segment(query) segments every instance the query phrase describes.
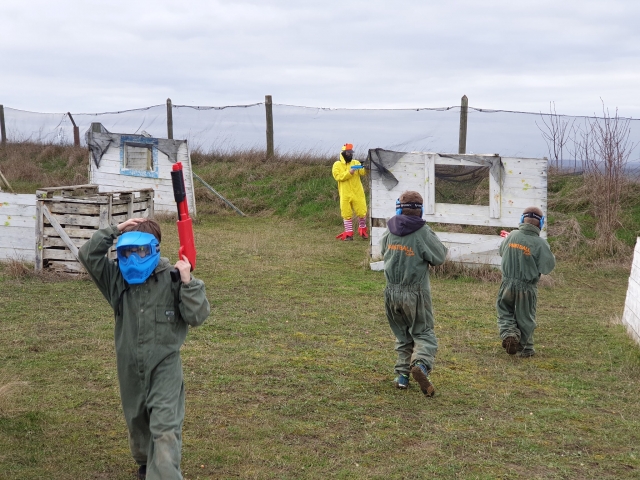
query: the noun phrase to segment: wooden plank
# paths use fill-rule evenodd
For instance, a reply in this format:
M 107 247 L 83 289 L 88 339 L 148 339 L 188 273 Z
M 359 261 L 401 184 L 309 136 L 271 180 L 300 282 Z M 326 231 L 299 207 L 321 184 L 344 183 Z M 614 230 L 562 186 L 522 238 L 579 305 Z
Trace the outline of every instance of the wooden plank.
M 188 200 L 188 208 L 191 215 L 195 217 L 197 212 L 196 210 L 195 191 L 190 153 L 189 152 L 187 142 L 181 145 L 178 151 L 179 153 L 179 159 L 183 164 L 183 174 L 185 181 L 185 187 Z M 150 217 L 153 218 L 153 212 Z
M 505 176 L 505 178 L 502 187 L 506 189 L 526 189 L 530 188 L 535 189 L 542 189 L 546 194 L 547 184 L 547 177 L 516 176 L 510 175 L 512 176 Z
M 490 251 L 494 254 L 496 253 L 502 241 L 502 237 L 496 236 L 497 237 L 485 241 L 462 245 L 461 244 L 450 246 L 449 251 L 452 258 L 472 254 L 485 254 Z
M 0 230 L 3 233 L 0 236 L 0 245 L 13 244 L 26 246 L 26 244 L 32 240 L 35 240 L 35 220 L 32 220 L 31 225 L 27 225 L 23 227 L 13 227 L 7 228 L 1 227 Z M 28 248 L 33 248 L 33 243 L 31 243 Z
M 59 237 L 44 237 L 42 241 L 43 248 L 60 247 L 64 247 L 67 245 L 66 242 Z M 70 238 L 70 240 L 78 249 L 89 240 L 85 238 L 79 238 Z
M 56 201 L 45 202 L 50 213 L 57 214 L 93 215 L 99 215 L 100 207 L 105 204 L 92 203 L 88 203 Z
M 520 177 L 534 178 L 538 177 L 543 178 L 547 178 L 547 170 L 546 168 L 523 165 L 519 165 L 517 166 L 505 166 L 505 176 Z
M 154 199 L 153 195 L 152 195 L 147 202 L 148 202 L 147 207 L 145 211 L 147 219 L 148 218 L 155 218 L 155 206 Z M 193 209 L 194 215 L 195 217 L 195 200 L 193 204 Z
M 435 183 L 436 178 L 435 175 L 435 160 L 434 155 L 425 155 L 423 160 L 424 162 L 424 205 L 423 205 L 425 214 L 434 214 L 436 201 L 435 198 L 436 194 Z
M 370 267 L 372 271 L 384 271 L 384 261 L 378 261 L 370 263 Z
M 0 247 L 0 259 L 5 261 L 10 260 L 14 260 L 22 262 L 35 262 L 35 253 L 33 248 L 21 248 L 17 246 L 9 247 Z
M 49 260 L 48 265 L 48 269 L 56 272 L 65 273 L 76 274 L 87 273 L 80 262 L 66 261 Z
M 448 156 L 437 155 L 435 161 L 436 165 L 460 166 L 477 167 L 484 166 L 480 164 L 472 161 L 469 159 L 486 160 L 493 158 L 499 158 L 495 155 L 470 155 L 458 156 L 453 154 Z
M 547 169 L 548 167 L 548 160 L 541 158 L 535 158 L 513 157 L 501 157 L 502 162 L 505 167 L 510 166 L 510 167 L 521 166 L 525 166 L 528 168 L 539 167 Z
M 105 228 L 109 226 L 110 218 L 110 212 L 109 205 L 102 205 L 100 209 L 99 222 L 99 227 L 100 229 Z
M 124 222 L 130 218 L 126 213 L 125 214 L 117 215 L 113 215 L 112 218 L 112 223 L 113 225 L 117 225 Z
M 494 219 L 499 219 L 501 215 L 502 193 L 501 182 L 496 180 L 493 175 L 489 174 L 489 188 L 490 192 L 489 197 L 489 216 Z
M 39 200 L 50 203 L 64 202 L 66 204 L 83 204 L 81 205 L 93 204 L 97 205 L 107 203 L 109 200 L 109 194 L 96 194 L 91 196 L 79 197 L 53 197 L 55 198 L 38 197 Z
M 90 216 L 60 215 L 51 214 L 51 217 L 55 219 L 59 224 L 63 225 L 76 226 L 99 227 L 99 217 Z
M 55 249 L 52 248 L 48 249 L 43 249 L 42 254 L 44 260 L 55 259 L 59 260 L 78 261 L 76 257 L 67 249 Z
M 87 229 L 70 227 L 65 227 L 65 231 L 70 238 L 83 238 L 88 239 L 98 230 L 94 228 Z M 44 236 L 51 237 L 56 237 L 59 235 L 54 228 L 50 226 L 44 226 L 43 231 Z
M 48 219 L 52 226 L 59 235 L 73 255 L 78 261 L 78 249 L 73 243 L 67 234 L 62 227 L 50 213 L 46 205 L 43 205 L 42 212 L 47 219 Z
M 501 266 L 501 257 L 497 255 L 485 254 L 468 254 L 470 255 L 465 255 L 458 258 L 455 261 L 465 264 L 488 265 Z
M 173 189 L 169 179 L 166 183 L 158 183 L 158 188 L 155 189 L 154 194 L 154 211 L 157 210 L 161 212 L 174 213 L 176 210 L 175 199 L 173 193 Z M 114 190 L 122 188 L 122 184 L 121 175 L 116 178 L 111 179 L 116 182 L 114 185 L 106 183 L 100 183 L 100 189 L 106 192 L 112 189 Z M 193 216 L 195 211 L 192 207 L 193 204 L 189 204 L 189 211 Z
M 520 215 L 524 209 L 530 206 L 537 206 L 546 212 L 547 207 L 547 203 L 538 198 L 521 198 L 514 196 L 510 196 L 505 198 L 503 196 L 502 216 L 509 215 Z
M 459 244 L 463 245 L 476 243 L 483 242 L 491 240 L 495 238 L 503 238 L 495 235 L 471 234 L 467 233 L 435 231 L 436 234 L 441 241 L 444 242 Z
M 17 216 L 33 218 L 35 216 L 36 212 L 35 204 L 36 202 L 35 196 L 31 195 L 30 196 L 34 200 L 29 204 L 18 203 L 0 202 L 0 218 L 13 217 L 17 217 Z
M 134 209 L 133 208 L 134 197 L 133 195 L 129 195 L 129 201 L 127 206 L 128 210 L 127 209 L 128 216 L 129 218 L 133 218 Z
M 79 196 L 88 196 L 98 192 L 98 187 L 95 185 L 85 184 L 82 185 L 50 187 L 40 188 L 36 190 L 36 196 L 50 198 L 58 196 L 64 197 Z
M 38 199 L 36 207 L 35 232 L 36 239 L 35 244 L 35 250 L 34 254 L 35 264 L 35 272 L 41 272 L 43 268 L 43 264 L 42 251 L 43 247 L 42 242 L 42 234 L 44 229 L 43 224 L 43 214 L 42 212 L 43 202 Z
M 23 216 L 10 216 L 0 215 L 0 227 L 3 229 L 7 227 L 14 227 L 18 228 L 27 227 L 34 227 L 35 221 L 34 216 L 25 217 Z

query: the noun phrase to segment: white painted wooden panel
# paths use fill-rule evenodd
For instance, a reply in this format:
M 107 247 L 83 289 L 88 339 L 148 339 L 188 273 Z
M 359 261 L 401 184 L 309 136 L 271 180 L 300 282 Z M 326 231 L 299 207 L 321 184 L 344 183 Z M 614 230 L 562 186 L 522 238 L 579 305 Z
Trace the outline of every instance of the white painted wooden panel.
M 636 342 L 640 344 L 640 238 L 638 238 L 636 244 L 634 252 L 634 256 L 631 273 L 629 279 L 622 321 L 629 333 Z
M 486 252 L 496 252 L 500 246 L 503 237 L 497 236 L 487 240 L 461 244 L 452 245 L 449 249 L 450 258 L 454 259 L 460 257 L 474 253 L 481 253 L 486 254 Z
M 473 234 L 454 232 L 435 232 L 439 238 L 443 243 L 446 242 L 460 244 L 465 244 L 481 242 L 487 241 L 496 238 L 502 238 L 495 235 L 489 235 Z
M 548 166 L 548 160 L 541 158 L 508 157 L 502 157 L 502 162 L 506 169 L 530 169 L 543 167 L 546 170 Z
M 454 261 L 462 261 L 461 258 L 472 258 L 471 252 L 475 252 L 484 257 L 490 258 L 497 257 L 497 250 L 503 238 L 496 235 L 489 235 L 469 234 L 453 232 L 442 232 L 436 231 L 436 235 L 449 250 L 448 259 Z M 382 236 L 387 229 L 380 227 L 371 228 L 372 252 L 371 256 L 372 260 L 378 260 L 381 258 L 380 251 L 380 240 Z M 477 263 L 474 260 L 469 263 Z
M 511 189 L 517 188 L 518 189 L 542 188 L 547 189 L 547 177 L 534 176 L 514 175 L 505 175 L 504 180 L 502 183 L 502 188 Z
M 436 165 L 464 166 L 475 167 L 483 166 L 471 161 L 458 158 L 453 158 L 442 155 L 436 154 L 431 154 L 435 159 Z M 489 159 L 495 157 L 494 155 L 478 155 L 477 157 L 483 157 Z
M 35 232 L 36 198 L 34 194 L 16 194 L 0 192 L 0 260 L 16 259 L 22 261 L 35 262 Z
M 399 181 L 398 185 L 392 190 L 387 190 L 380 181 L 372 181 L 371 190 L 371 217 L 388 219 L 395 215 L 395 201 L 403 191 L 410 190 L 424 192 L 426 213 L 423 218 L 428 222 L 499 227 L 510 229 L 517 229 L 523 209 L 534 205 L 541 208 L 546 217 L 547 207 L 547 161 L 543 159 L 531 159 L 503 157 L 502 161 L 505 168 L 501 187 L 490 174 L 490 206 L 464 205 L 436 203 L 432 209 L 428 199 L 432 192 L 430 183 L 433 176 L 428 170 L 431 159 L 436 164 L 443 164 L 477 166 L 474 162 L 464 161 L 439 156 L 435 154 L 423 154 L 414 152 L 403 157 L 390 169 Z M 493 254 L 483 253 L 466 259 L 472 262 L 485 260 L 494 265 L 499 264 L 499 257 Z M 372 259 L 379 255 L 379 236 L 372 235 L 371 240 Z M 467 240 L 461 241 L 461 245 L 470 245 L 481 241 L 472 236 Z M 546 238 L 546 227 L 541 233 L 541 238 Z M 498 246 L 501 238 L 496 236 L 494 241 Z M 422 183 L 420 179 L 420 161 L 422 165 Z
M 103 156 L 98 169 L 91 160 L 90 183 L 98 186 L 101 193 L 106 192 L 130 190 L 137 190 L 145 188 L 154 188 L 154 208 L 155 212 L 172 213 L 177 212 L 173 191 L 171 176 L 171 170 L 173 165 L 165 154 L 158 150 L 158 172 L 159 178 L 143 177 L 124 175 L 120 173 L 121 167 L 120 146 L 110 146 Z M 190 214 L 195 216 L 196 212 L 194 189 L 190 157 L 186 142 L 180 146 L 177 155 L 177 160 L 183 163 L 183 173 L 187 195 L 187 200 Z
M 435 159 L 433 155 L 425 155 L 424 160 L 425 164 L 424 173 L 425 174 L 423 199 L 424 203 L 424 213 L 429 214 L 435 214 L 435 198 L 436 193 L 435 186 Z
M 493 175 L 489 174 L 489 213 L 490 217 L 496 219 L 501 217 L 501 205 L 502 191 L 501 182 L 497 181 L 496 180 Z
M 625 302 L 625 307 L 623 315 L 623 322 L 629 332 L 636 342 L 640 343 L 640 311 L 638 307 L 640 295 L 640 284 L 636 280 L 630 278 L 627 293 L 627 298 Z
M 477 254 L 469 254 L 460 256 L 455 259 L 455 261 L 468 265 L 486 265 L 501 266 L 501 257 L 496 253 L 479 253 Z

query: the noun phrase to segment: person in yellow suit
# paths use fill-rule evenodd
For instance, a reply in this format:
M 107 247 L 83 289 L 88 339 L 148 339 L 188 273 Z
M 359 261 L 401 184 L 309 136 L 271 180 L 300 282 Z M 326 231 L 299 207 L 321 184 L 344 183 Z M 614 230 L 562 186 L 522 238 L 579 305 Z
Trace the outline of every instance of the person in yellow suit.
M 340 200 L 340 209 L 344 225 L 344 232 L 336 236 L 337 240 L 348 241 L 353 240 L 353 221 L 352 219 L 354 211 L 359 220 L 358 234 L 364 239 L 369 239 L 366 222 L 367 208 L 365 195 L 361 180 L 361 177 L 365 175 L 365 170 L 358 160 L 353 159 L 353 144 L 346 143 L 342 148 L 339 160 L 334 163 L 332 169 L 332 174 L 338 185 L 338 189 Z

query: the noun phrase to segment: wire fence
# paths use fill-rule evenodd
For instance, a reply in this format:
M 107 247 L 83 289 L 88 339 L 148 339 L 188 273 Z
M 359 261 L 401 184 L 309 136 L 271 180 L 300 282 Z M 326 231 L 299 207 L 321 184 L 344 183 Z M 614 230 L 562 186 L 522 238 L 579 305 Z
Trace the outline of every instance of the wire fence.
M 344 143 L 353 143 L 360 157 L 371 148 L 381 148 L 389 150 L 458 153 L 460 125 L 460 107 L 388 109 L 361 109 L 309 107 L 273 103 L 272 108 L 275 152 L 282 155 L 310 154 L 319 156 L 334 155 Z M 7 141 L 66 144 L 74 144 L 73 121 L 80 129 L 80 145 L 85 145 L 84 133 L 95 122 L 101 123 L 108 131 L 115 133 L 138 134 L 145 132 L 157 138 L 167 138 L 167 108 L 165 103 L 144 108 L 102 113 L 46 113 L 31 112 L 4 107 L 4 115 Z M 211 152 L 230 152 L 250 149 L 263 151 L 266 147 L 266 125 L 265 102 L 215 107 L 202 106 L 172 105 L 173 139 L 187 139 L 192 151 Z M 569 124 L 579 124 L 589 117 L 567 116 L 554 114 L 483 109 L 468 107 L 466 153 L 536 158 L 546 157 L 553 158 L 554 154 L 545 131 L 553 119 Z M 633 145 L 640 143 L 640 120 L 629 119 L 629 141 Z M 558 162 L 568 166 L 578 166 L 578 161 L 569 155 L 570 149 L 554 156 Z M 640 156 L 635 148 L 628 161 L 636 164 Z

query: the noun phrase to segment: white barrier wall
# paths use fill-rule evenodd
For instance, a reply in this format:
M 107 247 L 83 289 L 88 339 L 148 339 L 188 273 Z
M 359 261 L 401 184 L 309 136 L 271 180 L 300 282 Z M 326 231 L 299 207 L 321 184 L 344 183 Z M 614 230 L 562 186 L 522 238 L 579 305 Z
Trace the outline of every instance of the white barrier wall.
M 635 248 L 631 272 L 629 279 L 627 292 L 622 322 L 626 326 L 628 331 L 635 341 L 640 344 L 640 238 L 638 238 Z
M 112 142 L 104 152 L 98 167 L 90 156 L 89 184 L 98 185 L 100 192 L 115 192 L 137 190 L 148 188 L 154 189 L 154 204 L 155 212 L 170 213 L 177 212 L 171 176 L 171 172 L 173 164 L 167 155 L 157 148 L 153 148 L 153 171 L 149 172 L 127 169 L 124 164 L 125 146 L 129 137 L 139 141 L 144 140 L 151 142 L 158 139 L 113 134 L 115 136 L 120 135 L 120 143 Z M 195 215 L 196 211 L 190 156 L 186 142 L 181 142 L 176 154 L 176 161 L 182 162 L 188 208 L 191 215 Z M 151 148 L 156 146 L 150 143 Z
M 403 191 L 412 190 L 420 192 L 424 199 L 424 221 L 436 223 L 503 227 L 509 230 L 517 229 L 521 215 L 525 208 L 532 206 L 540 207 L 546 217 L 547 207 L 547 159 L 501 157 L 503 168 L 500 183 L 489 173 L 490 194 L 488 206 L 435 203 L 435 165 L 478 167 L 478 163 L 466 159 L 499 157 L 495 155 L 442 155 L 435 153 L 412 152 L 406 154 L 394 165 L 388 169 L 400 182 L 389 191 L 381 180 L 371 180 L 371 258 L 374 262 L 380 258 L 380 239 L 386 230 L 386 220 L 395 215 L 395 202 Z M 461 233 L 435 232 L 441 240 L 449 249 L 448 259 L 467 264 L 479 264 L 500 265 L 498 249 L 503 237 L 496 235 L 485 235 Z M 539 236 L 546 238 L 546 225 Z M 385 226 L 376 226 L 381 223 Z
M 36 243 L 35 230 L 36 206 L 36 196 L 32 194 L 17 194 L 0 192 L 0 260 L 14 260 L 30 262 L 35 262 L 35 247 Z

